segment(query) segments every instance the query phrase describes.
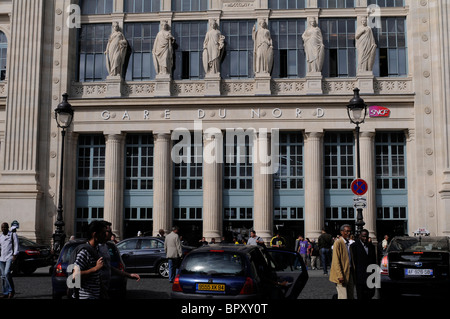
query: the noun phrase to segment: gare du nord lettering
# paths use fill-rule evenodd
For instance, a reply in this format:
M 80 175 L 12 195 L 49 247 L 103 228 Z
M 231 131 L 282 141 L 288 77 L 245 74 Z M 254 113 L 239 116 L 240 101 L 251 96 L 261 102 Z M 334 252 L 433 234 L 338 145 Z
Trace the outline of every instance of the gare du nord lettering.
M 170 120 L 174 110 L 169 109 L 165 109 L 161 111 L 156 111 L 157 113 L 153 114 L 148 110 L 139 111 L 138 117 L 135 117 L 135 113 L 125 110 L 118 112 L 107 110 L 102 111 L 100 114 L 101 119 L 106 121 L 115 119 L 124 120 L 136 120 L 143 119 L 141 120 L 157 119 L 161 118 L 166 120 Z M 259 109 L 251 108 L 248 112 L 248 119 L 258 119 L 267 116 L 271 117 L 275 119 L 280 118 L 294 118 L 301 119 L 304 113 L 304 109 L 296 108 L 286 111 L 279 108 L 274 108 L 267 111 Z M 228 110 L 225 108 L 220 108 L 215 111 L 209 111 L 209 116 L 225 119 L 232 111 Z M 201 120 L 207 118 L 207 111 L 203 109 L 198 109 L 193 112 L 191 120 Z M 325 109 L 318 107 L 312 110 L 312 116 L 318 118 L 323 118 L 325 115 Z

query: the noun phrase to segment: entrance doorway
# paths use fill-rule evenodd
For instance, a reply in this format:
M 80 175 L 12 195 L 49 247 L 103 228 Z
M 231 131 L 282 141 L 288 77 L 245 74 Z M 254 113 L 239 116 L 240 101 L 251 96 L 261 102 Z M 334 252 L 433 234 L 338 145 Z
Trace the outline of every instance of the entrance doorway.
M 403 220 L 380 220 L 376 222 L 376 229 L 377 239 L 379 243 L 383 240 L 385 235 L 388 235 L 390 241 L 393 237 L 398 236 L 403 236 L 408 234 L 407 225 L 407 221 Z
M 151 235 L 152 235 L 153 225 L 153 221 L 149 220 L 125 220 L 124 223 L 123 235 L 124 237 L 122 239 L 133 237 L 137 236 L 139 230 L 142 234 Z
M 238 221 L 223 221 L 223 234 L 226 242 L 234 243 L 233 239 L 235 238 L 240 243 L 247 242 L 250 235 L 250 231 L 253 230 L 253 221 L 247 221 L 242 220 Z

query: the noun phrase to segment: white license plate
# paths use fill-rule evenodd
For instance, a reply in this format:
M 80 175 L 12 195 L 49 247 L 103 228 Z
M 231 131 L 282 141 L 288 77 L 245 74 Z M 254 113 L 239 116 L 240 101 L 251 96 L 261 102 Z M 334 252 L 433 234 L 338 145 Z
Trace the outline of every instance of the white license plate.
M 432 276 L 433 274 L 433 269 L 405 269 L 405 276 Z

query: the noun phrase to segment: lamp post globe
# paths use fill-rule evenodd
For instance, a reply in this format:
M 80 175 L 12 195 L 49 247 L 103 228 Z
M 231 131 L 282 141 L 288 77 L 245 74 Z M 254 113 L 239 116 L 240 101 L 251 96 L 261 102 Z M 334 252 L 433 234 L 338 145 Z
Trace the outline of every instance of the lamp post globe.
M 361 91 L 357 88 L 353 89 L 354 95 L 347 106 L 347 111 L 350 121 L 358 126 L 363 123 L 367 114 L 367 105 L 361 97 L 360 98 L 359 91 Z
M 63 100 L 57 107 L 54 111 L 55 113 L 55 119 L 58 127 L 62 129 L 61 133 L 62 139 L 61 151 L 60 158 L 61 158 L 60 167 L 59 194 L 57 210 L 57 217 L 55 223 L 55 230 L 53 236 L 53 252 L 55 256 L 57 256 L 65 242 L 66 235 L 65 234 L 63 228 L 65 224 L 63 218 L 63 214 L 62 195 L 63 191 L 64 157 L 64 153 L 65 137 L 66 129 L 69 128 L 72 122 L 74 113 L 71 105 L 68 101 L 68 93 L 62 94 Z

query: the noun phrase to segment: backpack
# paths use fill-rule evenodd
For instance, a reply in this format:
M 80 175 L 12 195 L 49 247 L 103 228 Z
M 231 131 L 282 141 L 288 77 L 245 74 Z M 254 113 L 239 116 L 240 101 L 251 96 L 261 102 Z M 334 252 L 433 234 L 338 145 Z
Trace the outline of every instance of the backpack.
M 86 249 L 93 257 L 95 261 L 99 259 L 99 255 L 96 249 L 92 247 L 89 243 L 84 243 L 76 246 L 71 253 L 69 258 L 69 262 L 68 265 L 73 265 L 75 262 L 78 254 L 82 249 Z M 74 287 L 72 288 L 68 287 L 68 289 L 67 296 L 70 298 L 79 299 L 79 287 Z M 72 271 L 72 275 L 74 271 L 74 269 L 73 268 Z M 73 283 L 75 279 L 73 277 Z

